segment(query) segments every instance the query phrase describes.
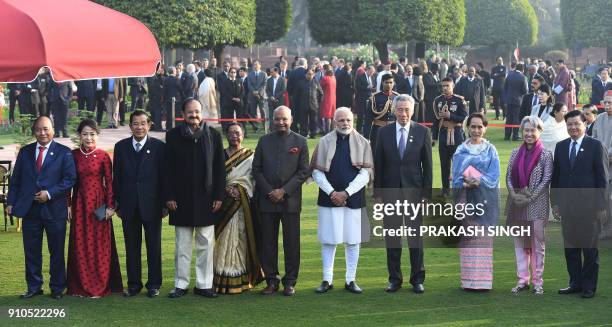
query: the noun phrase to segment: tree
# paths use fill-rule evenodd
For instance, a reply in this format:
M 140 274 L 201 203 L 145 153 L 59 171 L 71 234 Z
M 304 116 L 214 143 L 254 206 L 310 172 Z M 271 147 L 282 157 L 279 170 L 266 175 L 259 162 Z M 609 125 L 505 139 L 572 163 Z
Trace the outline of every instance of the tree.
M 531 46 L 536 42 L 538 33 L 538 21 L 534 10 L 528 0 L 500 0 L 496 1 L 482 0 L 465 0 L 465 4 L 467 19 L 464 44 L 476 46 L 497 46 L 507 50 L 513 48 L 517 42 L 522 46 Z
M 561 0 L 560 5 L 560 12 L 563 32 L 567 45 L 574 49 L 589 47 L 607 47 L 609 55 L 612 45 L 610 41 L 610 35 L 612 35 L 612 22 L 606 12 L 608 12 L 612 6 L 612 0 L 569 1 L 567 0 Z
M 439 0 L 428 1 L 412 0 L 393 0 L 379 1 L 358 0 L 354 1 L 342 0 L 309 0 L 308 7 L 310 16 L 309 25 L 313 38 L 322 44 L 371 43 L 376 47 L 381 61 L 388 61 L 388 44 L 415 40 L 423 42 L 437 42 L 453 45 L 462 44 L 465 21 L 463 6 L 463 0 L 453 0 L 449 1 Z
M 291 4 L 290 0 L 256 0 L 256 15 L 255 38 L 255 43 L 257 44 L 265 42 L 269 42 L 277 40 L 283 37 L 288 31 L 291 24 Z

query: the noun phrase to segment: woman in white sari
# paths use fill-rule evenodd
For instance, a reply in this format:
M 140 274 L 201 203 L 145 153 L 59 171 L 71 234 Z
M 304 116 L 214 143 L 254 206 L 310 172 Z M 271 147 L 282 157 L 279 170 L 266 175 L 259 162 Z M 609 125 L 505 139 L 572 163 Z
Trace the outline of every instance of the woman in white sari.
M 250 199 L 253 195 L 254 181 L 251 175 L 251 169 L 254 152 L 250 149 L 242 147 L 243 133 L 241 125 L 234 123 L 227 126 L 227 136 L 229 147 L 225 150 L 226 160 L 225 164 L 227 177 L 226 197 L 222 205 L 220 212 L 222 219 L 215 227 L 214 276 L 214 290 L 220 294 L 238 294 L 249 290 L 263 280 L 263 274 L 257 253 L 254 220 L 250 205 Z
M 565 139 L 569 138 L 565 122 L 564 117 L 568 110 L 566 105 L 563 103 L 555 103 L 551 112 L 550 115 L 552 119 L 548 119 L 544 122 L 543 131 L 540 138 L 546 150 L 551 151 L 554 155 L 554 151 L 557 143 Z
M 198 92 L 198 99 L 202 105 L 202 114 L 204 119 L 209 118 L 218 118 L 217 109 L 216 85 L 212 76 L 212 72 L 209 68 L 204 70 L 205 77 L 203 81 L 201 81 Z

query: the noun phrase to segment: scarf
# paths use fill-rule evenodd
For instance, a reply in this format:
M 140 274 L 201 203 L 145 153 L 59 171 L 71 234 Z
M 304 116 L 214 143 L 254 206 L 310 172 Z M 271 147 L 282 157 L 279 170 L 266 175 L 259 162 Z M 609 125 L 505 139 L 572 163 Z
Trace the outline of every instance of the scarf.
M 544 147 L 539 139 L 534 146 L 533 153 L 527 164 L 527 169 L 522 169 L 525 167 L 525 163 L 527 152 L 527 147 L 525 143 L 520 147 L 514 162 L 512 169 L 512 173 L 511 177 L 514 188 L 520 189 L 528 187 L 529 182 L 529 178 L 534 168 L 537 164 Z

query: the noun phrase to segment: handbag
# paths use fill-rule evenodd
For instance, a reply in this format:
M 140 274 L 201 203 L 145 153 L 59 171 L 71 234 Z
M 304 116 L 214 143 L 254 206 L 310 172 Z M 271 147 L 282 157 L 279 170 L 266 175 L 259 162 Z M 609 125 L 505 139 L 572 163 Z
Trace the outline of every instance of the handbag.
M 99 207 L 94 210 L 95 217 L 98 221 L 102 221 L 106 220 L 106 206 L 107 205 L 103 204 Z

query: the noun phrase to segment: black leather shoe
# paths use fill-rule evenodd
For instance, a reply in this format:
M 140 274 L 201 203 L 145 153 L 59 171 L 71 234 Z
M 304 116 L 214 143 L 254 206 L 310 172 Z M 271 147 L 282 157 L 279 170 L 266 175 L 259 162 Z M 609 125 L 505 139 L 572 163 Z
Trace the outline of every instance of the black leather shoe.
M 179 298 L 185 295 L 188 291 L 187 289 L 175 288 L 174 290 L 169 293 L 169 298 Z
M 315 292 L 321 294 L 333 289 L 333 285 L 331 283 L 330 285 L 328 281 L 323 281 L 320 286 L 315 289 Z
M 347 284 L 345 282 L 345 289 L 351 292 L 351 293 L 360 294 L 362 293 L 362 289 L 353 281 L 351 281 L 351 282 Z
M 61 299 L 63 296 L 63 291 L 61 292 L 52 292 L 50 295 L 51 298 L 57 300 Z
M 139 289 L 128 289 L 123 293 L 124 297 L 132 297 L 137 295 L 141 292 L 140 291 Z
M 156 297 L 160 294 L 159 289 L 154 288 L 147 290 L 147 297 L 151 298 Z
M 28 291 L 20 295 L 20 298 L 23 299 L 28 299 L 38 295 L 42 295 L 44 290 L 40 289 L 36 291 Z
M 582 294 L 581 298 L 593 298 L 595 294 L 595 292 L 591 290 L 585 290 Z
M 261 293 L 263 295 L 271 295 L 277 292 L 279 288 L 278 284 L 274 283 L 270 283 L 267 287 L 262 290 Z
M 288 296 L 294 296 L 296 291 L 294 286 L 285 286 L 284 290 L 283 291 L 283 295 Z
M 425 290 L 423 284 L 417 284 L 413 285 L 413 292 L 417 294 L 421 294 L 424 293 Z
M 385 292 L 389 293 L 393 293 L 397 291 L 401 288 L 401 284 L 391 283 L 390 282 L 386 288 L 385 287 Z
M 218 294 L 211 289 L 203 289 L 195 288 L 194 286 L 194 294 L 209 298 L 214 298 L 218 297 Z
M 570 294 L 579 293 L 583 291 L 579 288 L 573 287 L 570 286 L 570 287 L 559 289 L 558 293 L 561 294 Z

